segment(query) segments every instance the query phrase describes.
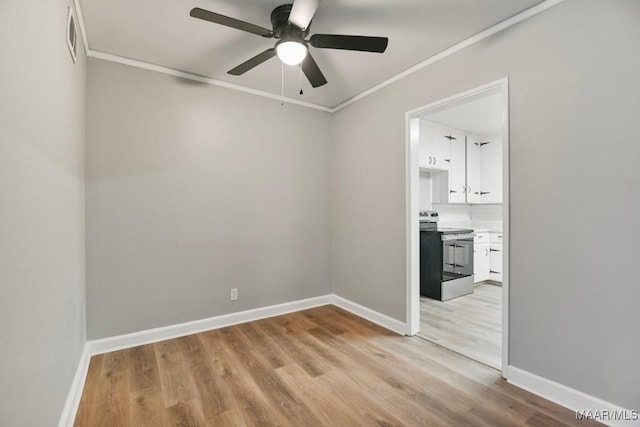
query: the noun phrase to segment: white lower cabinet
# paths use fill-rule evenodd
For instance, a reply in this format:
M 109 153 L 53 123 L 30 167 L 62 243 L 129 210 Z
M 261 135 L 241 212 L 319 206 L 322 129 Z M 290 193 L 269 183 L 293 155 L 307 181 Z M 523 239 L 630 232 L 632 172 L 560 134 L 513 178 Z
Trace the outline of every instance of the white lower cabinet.
M 489 234 L 485 232 L 476 232 L 474 238 L 474 283 L 478 283 L 490 279 L 490 261 L 489 240 L 490 242 Z
M 490 279 L 490 268 L 489 243 L 481 244 L 474 245 L 474 283 L 478 283 Z
M 502 241 L 503 237 L 502 233 L 491 233 L 490 238 L 489 250 L 490 252 L 490 270 L 489 279 L 493 281 L 499 282 L 503 282 L 503 262 Z

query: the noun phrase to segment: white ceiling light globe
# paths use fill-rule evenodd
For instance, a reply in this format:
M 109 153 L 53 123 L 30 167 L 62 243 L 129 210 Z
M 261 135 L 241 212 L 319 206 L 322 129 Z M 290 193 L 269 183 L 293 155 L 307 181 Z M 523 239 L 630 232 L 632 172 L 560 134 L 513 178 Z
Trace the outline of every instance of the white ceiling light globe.
M 288 65 L 297 65 L 303 61 L 307 54 L 307 48 L 304 44 L 297 41 L 284 41 L 279 43 L 276 47 L 276 51 L 277 55 L 282 62 Z

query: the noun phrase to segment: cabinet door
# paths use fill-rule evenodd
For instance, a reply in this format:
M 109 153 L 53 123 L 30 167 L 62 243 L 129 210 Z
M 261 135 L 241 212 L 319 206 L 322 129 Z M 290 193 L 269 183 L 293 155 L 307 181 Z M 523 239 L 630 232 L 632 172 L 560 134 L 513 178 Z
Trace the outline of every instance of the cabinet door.
M 466 150 L 465 136 L 457 132 L 453 131 L 448 136 L 450 139 L 451 152 L 449 186 L 450 195 L 449 200 L 450 203 L 466 203 Z
M 420 168 L 439 171 L 449 171 L 449 164 L 445 159 L 449 157 L 449 149 L 448 140 L 442 137 L 447 131 L 436 125 L 420 120 L 419 125 L 420 146 L 419 163 Z
M 449 133 L 446 129 L 434 129 L 433 135 L 434 157 L 434 167 L 439 170 L 450 171 L 451 149 L 451 145 L 450 141 L 447 137 Z
M 482 184 L 481 203 L 503 203 L 502 178 L 503 165 L 502 158 L 502 139 L 500 135 L 495 137 L 485 138 L 481 147 L 481 178 Z
M 498 282 L 502 282 L 502 269 L 503 265 L 502 258 L 502 244 L 490 243 L 490 279 Z
M 485 243 L 481 244 L 474 244 L 474 283 L 483 282 L 481 281 L 489 280 L 490 260 L 489 243 Z
M 480 138 L 473 136 L 467 136 L 466 149 L 467 156 L 466 157 L 467 166 L 466 175 L 466 199 L 467 203 L 481 203 L 481 198 L 480 194 L 481 188 L 481 157 Z

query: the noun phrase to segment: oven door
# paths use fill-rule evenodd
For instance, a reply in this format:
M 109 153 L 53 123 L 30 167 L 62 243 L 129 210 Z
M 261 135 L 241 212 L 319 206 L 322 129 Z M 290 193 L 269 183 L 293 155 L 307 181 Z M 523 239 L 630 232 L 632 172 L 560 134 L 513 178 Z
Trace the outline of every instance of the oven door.
M 455 263 L 456 245 L 455 240 L 451 240 L 442 242 L 443 252 L 443 272 L 444 274 L 443 281 L 450 280 L 455 277 Z
M 443 237 L 443 281 L 453 280 L 459 278 L 473 275 L 473 236 L 463 235 L 448 235 Z
M 473 238 L 469 239 L 459 239 L 455 240 L 454 273 L 462 277 L 473 275 Z

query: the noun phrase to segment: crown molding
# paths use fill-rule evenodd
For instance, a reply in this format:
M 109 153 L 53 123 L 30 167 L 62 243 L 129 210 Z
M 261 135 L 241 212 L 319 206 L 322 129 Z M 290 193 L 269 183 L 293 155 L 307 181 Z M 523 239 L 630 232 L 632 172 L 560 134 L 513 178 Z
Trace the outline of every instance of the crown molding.
M 75 14 L 77 18 L 78 23 L 83 44 L 85 54 L 88 54 L 89 50 L 89 43 L 87 38 L 87 34 L 81 7 L 80 4 L 80 0 L 72 0 L 75 10 Z
M 231 89 L 271 99 L 331 113 L 335 113 L 360 100 L 432 64 L 458 52 L 474 44 L 563 2 L 566 0 L 546 0 L 499 23 L 437 54 L 432 56 L 347 100 L 334 107 L 329 107 L 282 96 L 269 92 L 251 88 L 244 86 L 183 71 L 113 54 L 103 52 L 91 49 L 88 40 L 80 3 L 80 0 L 72 0 L 75 6 L 83 42 L 87 56 L 131 66 L 199 82 Z
M 89 50 L 87 57 L 100 59 L 134 67 L 165 74 L 177 77 L 234 90 L 251 94 L 271 99 L 331 113 L 333 111 L 331 108 L 291 98 L 281 96 L 268 92 L 247 87 L 187 72 L 145 62 L 121 56 L 93 50 Z
M 429 58 L 394 76 L 334 107 L 332 112 L 336 112 L 406 77 L 434 63 L 443 59 L 516 24 L 536 15 L 566 0 L 547 0 L 541 3 L 515 15 L 461 42 Z

